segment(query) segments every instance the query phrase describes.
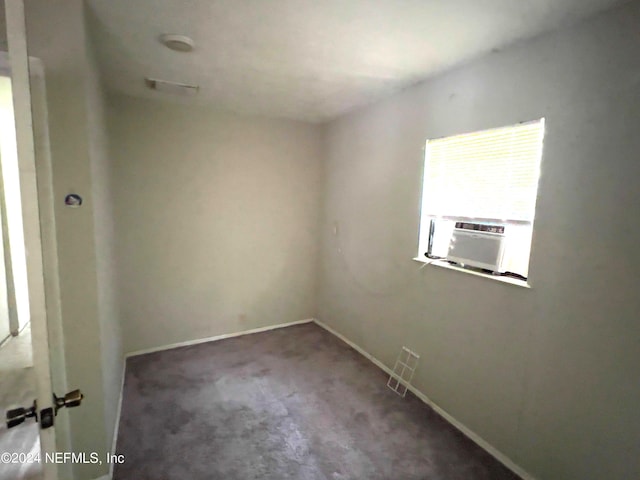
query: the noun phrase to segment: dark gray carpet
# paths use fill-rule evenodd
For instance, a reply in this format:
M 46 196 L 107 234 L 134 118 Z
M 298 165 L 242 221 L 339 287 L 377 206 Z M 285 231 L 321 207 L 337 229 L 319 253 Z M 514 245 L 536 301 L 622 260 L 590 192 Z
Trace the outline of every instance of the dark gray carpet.
M 404 400 L 386 387 L 386 375 L 354 350 L 315 324 L 306 324 L 267 332 L 134 357 L 128 360 L 117 452 L 126 456 L 126 463 L 115 466 L 115 480 L 199 480 L 298 479 L 309 480 L 380 479 L 478 480 L 482 479 L 513 480 L 518 478 L 442 419 L 423 403 L 409 394 Z

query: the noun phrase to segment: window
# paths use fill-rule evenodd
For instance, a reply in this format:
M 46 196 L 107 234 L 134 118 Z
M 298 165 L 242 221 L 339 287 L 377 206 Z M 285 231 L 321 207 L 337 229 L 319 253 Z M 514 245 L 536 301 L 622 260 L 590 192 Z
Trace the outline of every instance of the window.
M 481 262 L 482 268 L 498 273 L 527 277 L 543 139 L 544 135 L 544 119 L 512 126 L 426 141 L 420 234 L 418 258 L 426 260 L 425 256 L 432 258 L 453 259 L 456 239 L 460 239 L 461 229 L 468 228 L 476 231 L 472 238 L 489 237 L 500 240 L 500 251 L 495 268 L 489 268 Z M 465 266 L 474 265 L 472 260 Z

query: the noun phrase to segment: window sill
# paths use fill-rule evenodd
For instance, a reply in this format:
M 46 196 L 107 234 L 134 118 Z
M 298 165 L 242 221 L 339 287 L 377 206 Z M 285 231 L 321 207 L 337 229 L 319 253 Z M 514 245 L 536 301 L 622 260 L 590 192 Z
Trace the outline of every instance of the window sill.
M 509 277 L 502 276 L 498 276 L 480 272 L 449 264 L 448 262 L 440 260 L 424 260 L 415 256 L 413 260 L 424 264 L 431 265 L 442 268 L 457 271 L 476 276 L 486 278 L 491 280 L 516 286 L 524 288 L 531 288 L 527 281 Z

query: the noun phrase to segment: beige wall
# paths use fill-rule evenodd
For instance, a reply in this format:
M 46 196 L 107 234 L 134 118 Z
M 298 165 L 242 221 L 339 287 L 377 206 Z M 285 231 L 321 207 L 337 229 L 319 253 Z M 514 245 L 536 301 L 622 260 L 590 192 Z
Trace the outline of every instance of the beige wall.
M 319 204 L 320 127 L 299 123 L 238 116 L 206 109 L 112 95 L 109 99 L 111 143 L 113 147 L 115 212 L 125 351 L 132 351 L 313 317 L 315 312 L 317 232 Z
M 327 126 L 319 317 L 389 366 L 403 344 L 422 355 L 415 382 L 418 388 L 444 409 L 540 480 L 632 480 L 640 476 L 639 431 L 640 367 L 640 313 L 637 210 L 640 203 L 640 135 L 640 35 L 640 6 L 636 3 L 567 30 L 497 52 L 438 77 L 383 102 L 340 119 Z M 432 266 L 419 270 L 422 264 L 410 260 L 417 252 L 423 149 L 425 139 L 511 124 L 542 117 L 548 119 L 530 270 L 531 290 Z
M 111 165 L 106 123 L 105 94 L 100 78 L 95 56 L 94 46 L 89 37 L 87 53 L 89 64 L 89 74 L 87 80 L 87 113 L 89 125 L 89 142 L 91 162 L 92 193 L 94 217 L 94 227 L 96 258 L 96 270 L 98 286 L 98 305 L 104 389 L 104 400 L 107 448 L 112 445 L 122 380 L 124 361 L 120 320 L 120 307 L 117 295 L 115 249 L 115 226 L 113 214 L 113 189 L 111 183 Z M 91 30 L 92 18 L 88 18 L 87 28 Z M 84 13 L 91 15 L 88 9 Z

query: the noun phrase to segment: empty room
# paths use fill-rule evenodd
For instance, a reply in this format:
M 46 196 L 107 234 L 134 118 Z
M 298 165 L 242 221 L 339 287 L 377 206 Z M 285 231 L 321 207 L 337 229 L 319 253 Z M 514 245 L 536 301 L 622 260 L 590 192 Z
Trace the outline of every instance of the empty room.
M 7 107 L 15 127 L 0 136 L 17 149 L 17 166 L 9 168 L 2 148 L 2 175 L 1 218 L 5 200 L 22 206 L 10 216 L 22 240 L 5 241 L 4 260 L 21 259 L 21 299 L 7 274 L 6 305 L 22 302 L 32 354 L 28 395 L 3 392 L 7 421 L 0 431 L 0 480 L 251 480 L 637 480 L 640 476 L 640 223 L 640 2 L 608 0 L 263 0 L 15 0 L 2 2 Z M 13 384 L 0 364 L 0 385 Z

